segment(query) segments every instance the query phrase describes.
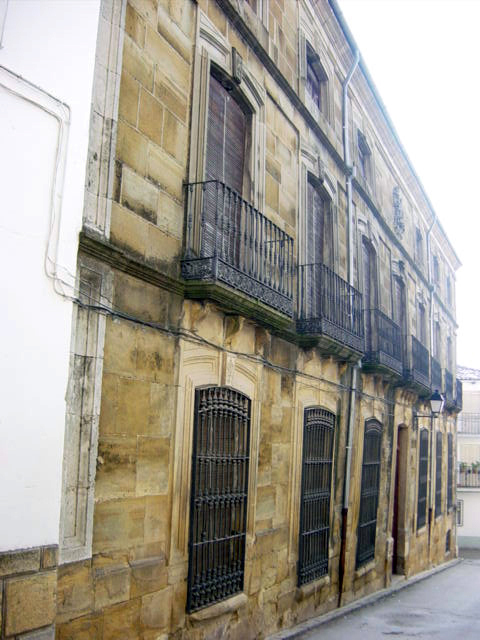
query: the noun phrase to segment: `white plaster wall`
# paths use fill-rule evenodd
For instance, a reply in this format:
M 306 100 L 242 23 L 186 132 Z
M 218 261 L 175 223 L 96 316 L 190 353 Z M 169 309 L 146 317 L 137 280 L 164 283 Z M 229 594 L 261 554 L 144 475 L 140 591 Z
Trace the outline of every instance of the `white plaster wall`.
M 51 281 L 45 274 L 44 257 L 51 224 L 51 196 L 56 174 L 60 179 L 56 187 L 56 212 L 52 227 L 58 231 L 58 263 L 62 274 L 75 274 L 78 233 L 81 227 L 94 64 L 100 0 L 10 0 L 6 13 L 0 60 L 0 141 L 1 216 L 0 221 L 0 288 L 3 312 L 0 317 L 0 375 L 1 385 L 0 424 L 0 551 L 58 542 L 66 393 L 69 359 L 72 304 L 55 293 Z M 58 114 L 64 125 L 63 156 L 57 169 L 57 148 L 60 126 L 57 119 L 40 108 L 36 102 Z M 5 69 L 40 87 L 42 92 L 8 73 Z M 63 107 L 55 99 L 69 106 Z M 51 255 L 56 253 L 54 244 Z
M 457 488 L 457 500 L 463 500 L 463 526 L 458 526 L 457 533 L 459 547 L 467 547 L 480 548 L 480 490 L 466 489 L 461 489 Z

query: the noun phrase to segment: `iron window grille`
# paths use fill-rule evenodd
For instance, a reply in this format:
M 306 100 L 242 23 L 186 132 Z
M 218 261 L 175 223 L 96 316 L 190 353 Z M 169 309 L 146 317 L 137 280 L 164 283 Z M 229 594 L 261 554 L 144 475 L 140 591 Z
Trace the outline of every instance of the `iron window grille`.
M 457 516 L 456 520 L 457 526 L 461 527 L 462 526 L 464 525 L 464 501 L 463 499 L 459 499 L 457 500 L 456 509 L 456 516 Z
M 190 517 L 187 611 L 191 612 L 225 599 L 243 590 L 245 554 L 249 455 L 250 399 L 240 393 L 224 386 L 196 389 L 192 465 L 192 483 Z
M 298 586 L 311 582 L 328 573 L 328 561 L 330 526 L 330 507 L 333 460 L 333 448 L 335 425 L 335 416 L 330 412 L 318 407 L 305 409 L 304 416 L 304 426 L 300 523 L 298 574 Z
M 428 473 L 428 439 L 429 437 L 427 428 L 420 431 L 420 445 L 419 464 L 418 487 L 417 516 L 417 530 L 426 525 L 427 495 Z
M 453 437 L 451 433 L 449 433 L 447 438 L 448 454 L 448 467 L 447 474 L 448 472 L 447 483 L 447 510 L 452 509 L 453 505 Z
M 362 477 L 358 531 L 356 562 L 356 568 L 375 558 L 375 548 L 377 517 L 380 480 L 381 451 L 382 425 L 378 420 L 372 419 L 365 422 L 364 444 L 362 470 Z
M 435 496 L 435 517 L 441 516 L 442 512 L 442 450 L 443 440 L 441 432 L 437 432 L 436 437 L 436 473 Z

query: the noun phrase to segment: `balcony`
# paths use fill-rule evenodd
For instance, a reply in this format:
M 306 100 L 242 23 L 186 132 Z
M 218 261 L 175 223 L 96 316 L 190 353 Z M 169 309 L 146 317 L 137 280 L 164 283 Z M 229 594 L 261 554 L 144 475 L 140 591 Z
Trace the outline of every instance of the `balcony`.
M 461 470 L 458 471 L 457 476 L 457 487 L 466 488 L 480 488 L 480 471 L 477 467 L 473 468 L 473 466 L 467 466 L 461 463 Z
M 454 391 L 453 376 L 451 372 L 445 369 L 445 404 L 447 408 L 452 408 L 455 406 L 454 397 Z
M 407 381 L 421 393 L 427 395 L 430 391 L 429 361 L 430 359 L 428 349 L 422 345 L 420 341 L 413 336 L 411 336 L 411 354 L 410 367 L 407 371 Z
M 362 311 L 361 294 L 325 265 L 320 264 L 299 265 L 298 278 L 299 299 L 298 307 L 297 331 L 301 334 L 315 337 L 318 341 L 318 345 L 333 353 L 346 355 L 352 351 L 358 354 L 364 353 L 364 327 Z
M 455 384 L 456 388 L 455 401 L 455 408 L 459 411 L 461 411 L 463 406 L 463 388 L 461 380 L 457 379 L 456 378 Z
M 480 413 L 468 413 L 462 412 L 458 417 L 457 426 L 457 430 L 458 434 L 465 435 L 480 435 Z
M 391 319 L 378 309 L 374 309 L 365 311 L 367 319 L 370 323 L 369 340 L 370 345 L 367 344 L 367 351 L 363 360 L 366 369 L 380 369 L 387 373 L 393 373 L 401 376 L 403 372 L 402 349 L 402 338 L 400 328 Z
M 439 361 L 432 357 L 431 360 L 431 390 L 433 391 L 437 390 L 442 393 L 443 388 L 442 373 L 442 369 L 441 365 Z
M 199 298 L 212 297 L 220 302 L 225 295 L 231 299 L 225 286 L 243 294 L 256 303 L 261 303 L 289 317 L 293 317 L 293 239 L 234 191 L 220 181 L 212 180 L 187 185 L 187 234 L 186 251 L 182 264 L 182 277 L 188 282 L 187 295 Z M 212 288 L 212 284 L 219 285 L 224 291 Z

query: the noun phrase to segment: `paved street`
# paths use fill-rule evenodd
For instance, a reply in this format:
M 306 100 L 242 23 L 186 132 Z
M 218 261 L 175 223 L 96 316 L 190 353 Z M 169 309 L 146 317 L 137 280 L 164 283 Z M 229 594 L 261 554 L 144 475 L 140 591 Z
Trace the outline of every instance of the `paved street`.
M 434 638 L 438 640 L 480 640 L 480 552 L 465 551 L 458 554 L 465 559 L 460 563 L 450 568 L 381 600 L 374 604 L 360 609 L 323 625 L 301 636 L 305 640 L 373 640 L 389 638 L 412 639 L 420 640 Z

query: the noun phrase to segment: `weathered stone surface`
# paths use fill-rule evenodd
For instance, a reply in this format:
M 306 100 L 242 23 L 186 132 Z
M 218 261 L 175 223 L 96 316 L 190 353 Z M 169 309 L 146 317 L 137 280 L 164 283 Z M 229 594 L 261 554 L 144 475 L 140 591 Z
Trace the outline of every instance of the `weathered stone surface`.
M 150 495 L 167 494 L 168 489 L 169 471 L 170 441 L 168 438 L 162 438 L 138 437 L 138 444 L 137 472 L 136 485 L 136 495 Z
M 120 566 L 108 566 L 94 569 L 94 587 L 95 591 L 94 602 L 95 610 L 99 611 L 111 605 L 128 600 L 130 595 L 130 571 L 128 567 Z
M 156 186 L 149 182 L 133 171 L 131 171 L 128 167 L 124 166 L 122 173 L 121 204 L 134 212 L 149 222 L 156 222 L 156 218 L 158 206 L 158 191 Z
M 180 201 L 182 200 L 183 188 L 183 180 L 185 173 L 185 169 L 162 149 L 158 149 L 153 145 L 149 147 L 147 162 L 147 176 L 173 197 Z
M 121 120 L 119 122 L 117 132 L 117 155 L 118 159 L 133 169 L 142 177 L 146 174 L 148 139 L 134 128 L 137 116 L 136 112 L 138 101 L 138 88 L 137 95 L 125 95 L 125 102 L 130 99 L 132 103 L 135 101 L 135 113 L 131 114 L 133 126 Z M 138 87 L 138 83 L 132 78 L 130 83 Z M 119 103 L 123 104 L 123 97 Z M 127 193 L 122 196 L 127 198 Z M 127 185 L 131 191 L 132 187 Z M 129 75 L 124 73 L 124 77 Z M 133 92 L 135 87 L 130 90 Z
M 120 638 L 127 640 L 137 640 L 139 636 L 140 624 L 140 608 L 141 604 L 139 598 L 125 603 L 116 605 L 105 609 L 103 629 L 103 640 L 117 640 Z
M 28 572 L 34 571 L 38 571 L 40 567 L 40 548 L 33 549 L 29 549 L 11 552 L 0 553 L 0 577 Z
M 55 628 L 52 624 L 50 627 L 44 628 L 40 630 L 29 632 L 20 636 L 17 636 L 18 640 L 55 640 Z
M 55 568 L 58 563 L 58 545 L 54 545 L 42 548 L 41 567 L 43 569 L 48 569 Z
M 57 640 L 101 640 L 103 636 L 103 611 L 102 613 L 89 616 L 80 617 L 65 623 L 56 625 L 56 634 Z
M 96 504 L 95 510 L 93 540 L 93 547 L 94 553 L 119 549 L 124 549 L 142 544 L 144 537 L 145 504 L 143 498 L 131 498 L 129 499 L 114 500 Z
M 131 3 L 128 3 L 126 8 L 125 23 L 125 31 L 135 42 L 140 48 L 143 48 L 145 41 L 145 34 L 146 24 L 145 20 L 133 7 Z
M 164 554 L 154 557 L 148 557 L 143 559 L 135 560 L 130 562 L 131 572 L 131 588 L 130 597 L 133 598 L 161 590 L 167 586 L 168 574 L 166 567 L 166 558 Z
M 52 571 L 19 578 L 13 578 L 7 581 L 5 586 L 6 614 L 5 631 L 7 635 L 16 634 L 52 624 L 55 618 L 56 606 L 56 572 Z
M 151 628 L 161 630 L 166 630 L 169 626 L 173 593 L 173 587 L 170 586 L 162 590 L 142 597 L 141 614 L 141 620 L 143 625 L 147 628 Z
M 94 598 L 94 588 L 92 571 L 90 561 L 60 566 L 58 570 L 57 597 L 57 614 L 56 618 L 57 622 L 63 622 L 87 614 L 93 610 Z
M 126 36 L 124 41 L 123 62 L 124 69 L 130 73 L 135 78 L 147 89 L 151 91 L 153 90 L 154 71 L 154 64 L 152 60 L 144 55 L 142 51 L 133 40 Z
M 101 501 L 116 498 L 135 496 L 136 479 L 137 441 L 135 437 L 117 436 L 103 436 L 99 441 L 97 463 L 97 468 L 95 492 L 96 500 Z

